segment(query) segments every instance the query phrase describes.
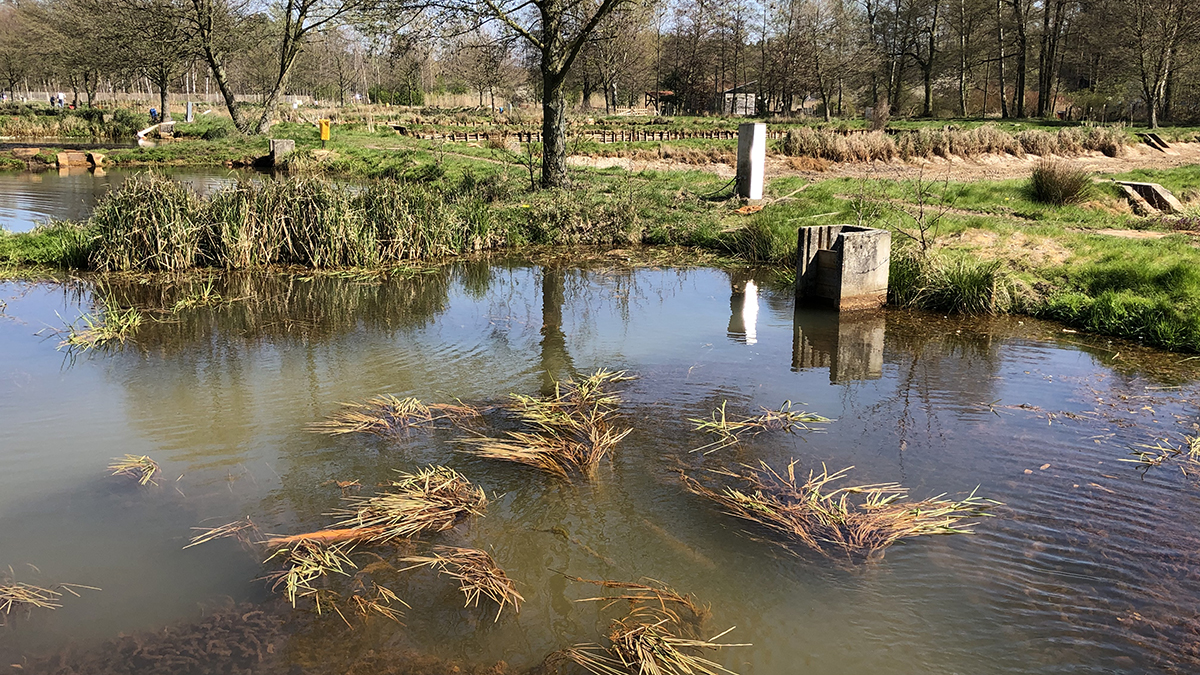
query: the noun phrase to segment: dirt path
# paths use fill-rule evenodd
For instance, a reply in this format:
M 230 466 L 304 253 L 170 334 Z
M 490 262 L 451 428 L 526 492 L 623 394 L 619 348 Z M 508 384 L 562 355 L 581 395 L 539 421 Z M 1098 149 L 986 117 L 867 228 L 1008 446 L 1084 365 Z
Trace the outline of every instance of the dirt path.
M 825 171 L 802 171 L 793 169 L 788 157 L 773 155 L 767 158 L 766 170 L 768 177 L 801 176 L 817 179 L 841 177 L 864 178 L 907 179 L 919 177 L 942 179 L 946 177 L 958 181 L 999 180 L 1025 178 L 1041 159 L 1035 156 L 1020 158 L 1009 155 L 989 155 L 974 159 L 935 159 L 909 162 L 901 160 L 867 163 L 833 163 Z M 1102 174 L 1120 173 L 1136 169 L 1163 169 L 1200 163 L 1200 143 L 1175 143 L 1170 147 L 1175 154 L 1167 154 L 1143 144 L 1131 145 L 1123 157 L 1111 158 L 1097 152 L 1068 159 L 1087 171 Z M 726 179 L 735 176 L 735 166 L 726 163 L 691 164 L 665 159 L 637 160 L 621 157 L 598 158 L 573 155 L 567 159 L 571 165 L 604 168 L 618 166 L 634 172 L 646 170 L 697 170 L 710 172 Z

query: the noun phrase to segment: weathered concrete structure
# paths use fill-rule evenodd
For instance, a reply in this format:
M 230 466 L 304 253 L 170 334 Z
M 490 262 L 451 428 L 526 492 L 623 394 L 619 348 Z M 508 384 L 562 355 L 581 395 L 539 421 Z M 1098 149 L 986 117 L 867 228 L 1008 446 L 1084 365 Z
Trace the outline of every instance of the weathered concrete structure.
M 885 322 L 883 312 L 854 312 L 845 314 L 827 309 L 810 308 L 797 305 L 794 314 L 792 369 L 796 371 L 828 367 L 831 383 L 880 379 L 882 375 Z
M 56 158 L 58 168 L 79 167 L 85 167 L 90 166 L 86 153 L 75 151 L 66 151 L 57 153 Z
M 804 301 L 831 306 L 841 311 L 879 308 L 886 304 L 891 245 L 891 234 L 885 230 L 848 225 L 829 225 L 800 228 L 798 234 L 796 281 L 797 302 Z
M 295 141 L 291 139 L 271 139 L 269 142 L 269 161 L 272 166 L 277 166 L 283 163 L 289 156 L 295 152 Z
M 1133 204 L 1135 209 L 1140 205 L 1132 195 L 1136 194 L 1147 205 L 1158 211 L 1171 214 L 1183 213 L 1184 209 L 1178 199 L 1161 185 L 1154 183 L 1122 181 L 1116 181 Z
M 738 146 L 736 176 L 736 195 L 745 199 L 754 200 L 762 199 L 765 180 L 765 164 L 767 137 L 766 125 L 761 123 L 748 123 L 739 125 L 738 132 Z

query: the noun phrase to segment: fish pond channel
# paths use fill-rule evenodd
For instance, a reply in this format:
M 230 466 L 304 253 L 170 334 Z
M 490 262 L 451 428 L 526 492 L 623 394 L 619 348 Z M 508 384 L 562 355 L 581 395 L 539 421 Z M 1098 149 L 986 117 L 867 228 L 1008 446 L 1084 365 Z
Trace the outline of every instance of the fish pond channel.
M 96 309 L 96 281 L 0 283 L 0 570 L 33 585 L 80 584 L 53 608 L 0 613 L 0 671 L 18 673 L 537 673 L 547 654 L 582 643 L 601 643 L 625 604 L 583 601 L 607 590 L 571 578 L 664 584 L 711 608 L 702 636 L 740 645 L 705 654 L 732 671 L 745 674 L 1184 673 L 1200 671 L 1200 488 L 1174 459 L 1146 470 L 1125 461 L 1136 446 L 1197 436 L 1196 360 L 1086 337 L 1031 320 L 946 317 L 897 311 L 845 316 L 795 307 L 791 294 L 746 271 L 625 265 L 618 254 L 587 261 L 486 259 L 418 269 L 389 277 L 267 274 L 107 279 L 103 293 L 147 315 L 130 343 L 71 355 L 57 349 L 63 324 Z M 386 565 L 436 544 L 484 549 L 513 581 L 524 602 L 499 614 L 489 600 L 467 608 L 456 581 L 423 568 L 395 575 L 388 588 L 405 602 L 398 621 L 316 609 L 303 597 L 295 610 L 273 587 L 263 550 L 230 537 L 184 549 L 198 530 L 249 518 L 262 533 L 293 534 L 329 528 L 347 497 L 374 495 L 401 474 L 435 465 L 450 466 L 486 492 L 487 510 L 445 531 L 353 549 L 358 568 Z M 912 500 L 977 494 L 999 502 L 965 534 L 913 537 L 866 559 L 779 546 L 777 535 L 685 489 L 681 474 L 718 481 L 724 472 L 763 462 L 783 472 L 792 459 L 799 474 L 854 467 L 840 484 L 901 483 Z M 628 430 L 590 480 L 469 454 L 464 439 L 516 428 L 495 406 L 518 395 L 551 395 L 556 381 L 584 378 L 602 368 L 637 375 L 612 387 L 620 397 L 611 424 Z M 310 426 L 381 393 L 492 410 L 467 423 L 381 435 L 314 433 Z M 692 451 L 714 440 L 689 420 L 752 414 L 787 403 L 833 420 L 791 433 L 769 430 L 707 454 Z M 162 469 L 150 484 L 111 474 L 110 461 L 127 454 L 151 456 Z M 169 311 L 198 288 L 221 301 Z

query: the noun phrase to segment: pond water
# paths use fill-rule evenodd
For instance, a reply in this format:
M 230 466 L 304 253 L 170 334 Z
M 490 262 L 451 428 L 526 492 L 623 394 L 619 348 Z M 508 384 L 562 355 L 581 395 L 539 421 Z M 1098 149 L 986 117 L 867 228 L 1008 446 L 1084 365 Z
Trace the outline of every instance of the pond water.
M 111 190 L 116 190 L 129 176 L 145 171 L 141 169 L 118 169 L 96 170 L 80 167 L 39 172 L 0 172 L 0 230 L 23 232 L 52 220 L 81 220 L 89 217 L 96 202 Z M 188 185 L 199 194 L 203 195 L 236 181 L 237 175 L 245 175 L 245 171 L 226 169 L 188 168 L 184 169 L 160 169 L 159 172 Z
M 5 283 L 0 321 L 0 565 L 28 583 L 72 582 L 101 588 L 64 598 L 61 609 L 10 615 L 0 633 L 0 664 L 20 664 L 22 672 L 525 672 L 557 648 L 601 640 L 614 613 L 578 600 L 597 590 L 562 576 L 622 580 L 657 579 L 712 606 L 711 634 L 736 626 L 725 641 L 752 643 L 714 656 L 736 673 L 913 674 L 1198 672 L 1199 486 L 1168 465 L 1143 474 L 1121 461 L 1135 445 L 1198 433 L 1194 362 L 1128 345 L 1089 340 L 1037 321 L 966 319 L 891 311 L 857 318 L 794 310 L 791 297 L 724 270 L 542 264 L 495 260 L 455 264 L 388 279 L 270 275 L 217 277 L 211 284 L 232 304 L 156 316 L 127 347 L 65 357 L 48 331 L 92 308 L 89 284 Z M 393 589 L 410 604 L 400 625 L 379 619 L 350 629 L 335 615 L 294 612 L 268 591 L 261 560 L 231 539 L 183 550 L 193 528 L 249 517 L 268 533 L 298 533 L 328 525 L 341 493 L 331 481 L 357 480 L 366 488 L 430 464 L 452 465 L 488 491 L 488 514 L 429 541 L 485 548 L 516 581 L 526 601 L 518 614 L 466 607 L 451 581 L 419 573 Z M 794 459 L 803 470 L 854 466 L 853 483 L 901 481 L 915 498 L 978 492 L 1004 503 L 970 535 L 918 538 L 891 548 L 877 562 L 845 564 L 815 554 L 792 556 L 681 487 L 678 472 Z M 558 379 L 603 368 L 627 369 L 640 377 L 622 386 L 621 423 L 633 429 L 592 483 L 566 482 L 525 467 L 465 456 L 457 429 L 415 433 L 399 438 L 317 435 L 305 429 L 352 402 L 387 393 L 435 402 L 491 403 L 513 393 L 536 395 Z M 836 420 L 810 433 L 765 435 L 704 457 L 688 452 L 710 440 L 690 424 L 725 404 L 731 415 L 787 401 Z M 143 306 L 167 306 L 203 279 L 111 281 L 110 293 Z M 140 487 L 105 470 L 111 457 L 148 454 L 163 466 L 157 486 Z

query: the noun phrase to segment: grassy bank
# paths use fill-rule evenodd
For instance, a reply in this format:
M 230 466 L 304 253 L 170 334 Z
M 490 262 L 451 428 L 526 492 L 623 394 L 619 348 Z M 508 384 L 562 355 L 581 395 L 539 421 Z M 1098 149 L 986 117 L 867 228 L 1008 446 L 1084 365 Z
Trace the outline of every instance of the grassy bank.
M 282 265 L 313 267 L 380 267 L 477 251 L 538 245 L 677 245 L 699 247 L 751 263 L 773 265 L 786 275 L 794 261 L 797 228 L 807 225 L 858 223 L 892 229 L 896 248 L 892 270 L 892 304 L 948 312 L 995 313 L 1015 312 L 1055 319 L 1079 329 L 1141 340 L 1154 346 L 1200 353 L 1200 221 L 1195 216 L 1136 218 L 1110 182 L 1084 186 L 1084 193 L 1061 206 L 1036 200 L 1027 180 L 968 182 L 782 178 L 771 181 L 762 211 L 740 211 L 728 181 L 708 173 L 573 169 L 573 187 L 559 192 L 530 188 L 537 161 L 512 149 L 407 139 L 400 148 L 391 129 L 344 128 L 322 152 L 312 126 L 282 123 L 275 135 L 295 138 L 300 148 L 289 179 L 249 181 L 202 199 L 161 178 L 138 178 L 102 202 L 88 222 L 47 226 L 31 234 L 0 236 L 0 268 L 57 267 L 102 270 L 175 270 L 198 266 L 237 269 Z M 223 134 L 219 123 L 203 122 L 183 131 L 191 138 L 148 151 L 168 154 L 204 147 L 258 153 L 257 140 Z M 1200 204 L 1200 167 L 1183 167 L 1159 171 L 1141 170 L 1117 177 L 1162 183 L 1190 205 Z M 358 177 L 362 190 L 320 176 L 327 173 Z

